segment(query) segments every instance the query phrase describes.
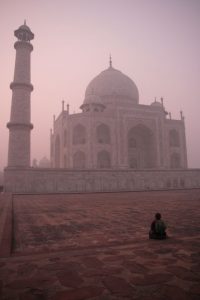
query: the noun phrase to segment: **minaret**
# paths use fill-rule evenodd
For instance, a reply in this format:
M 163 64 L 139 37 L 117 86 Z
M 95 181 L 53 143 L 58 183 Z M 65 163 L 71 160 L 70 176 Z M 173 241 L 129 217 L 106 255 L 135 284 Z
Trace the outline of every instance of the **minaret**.
M 16 50 L 16 54 L 14 74 L 14 79 L 10 86 L 12 93 L 12 99 L 10 121 L 7 125 L 9 132 L 8 164 L 8 167 L 30 167 L 30 134 L 33 127 L 30 121 L 31 119 L 31 112 L 30 97 L 33 87 L 31 83 L 30 68 L 30 55 L 33 48 L 32 44 L 30 42 L 34 37 L 34 35 L 24 21 L 24 25 L 20 26 L 14 33 L 18 40 L 15 42 L 14 47 Z

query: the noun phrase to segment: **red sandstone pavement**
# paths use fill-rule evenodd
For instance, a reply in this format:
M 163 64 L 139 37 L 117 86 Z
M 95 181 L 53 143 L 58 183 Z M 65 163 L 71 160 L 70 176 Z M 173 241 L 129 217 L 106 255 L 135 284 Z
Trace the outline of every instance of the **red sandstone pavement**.
M 0 299 L 5 300 L 114 300 L 126 299 L 163 300 L 167 299 L 194 300 L 200 299 L 200 223 L 199 219 L 200 211 L 200 190 L 189 190 L 185 191 L 112 193 L 98 194 L 36 195 L 0 195 Z M 148 240 L 148 234 L 149 226 L 156 211 L 161 212 L 168 226 L 169 239 L 162 241 Z

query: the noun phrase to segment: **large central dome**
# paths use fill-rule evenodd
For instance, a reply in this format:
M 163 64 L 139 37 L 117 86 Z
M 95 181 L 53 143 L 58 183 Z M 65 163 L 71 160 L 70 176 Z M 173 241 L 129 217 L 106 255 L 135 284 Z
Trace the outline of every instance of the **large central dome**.
M 95 95 L 100 97 L 103 102 L 106 101 L 106 98 L 112 96 L 113 98 L 115 97 L 119 99 L 120 97 L 122 101 L 126 99 L 130 101 L 130 100 L 134 102 L 132 103 L 138 104 L 139 102 L 139 93 L 137 87 L 133 81 L 128 77 L 129 76 L 124 75 L 121 71 L 114 69 L 111 64 L 110 67 L 107 69 L 103 71 L 91 81 L 86 89 L 85 96 L 85 100 L 91 95 Z

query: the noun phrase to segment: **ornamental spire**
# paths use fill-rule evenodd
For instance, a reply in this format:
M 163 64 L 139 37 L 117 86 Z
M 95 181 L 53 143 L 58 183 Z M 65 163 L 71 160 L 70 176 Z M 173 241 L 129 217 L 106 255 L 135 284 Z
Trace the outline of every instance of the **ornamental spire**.
M 110 53 L 109 60 L 109 65 L 111 69 L 112 67 L 112 58 Z

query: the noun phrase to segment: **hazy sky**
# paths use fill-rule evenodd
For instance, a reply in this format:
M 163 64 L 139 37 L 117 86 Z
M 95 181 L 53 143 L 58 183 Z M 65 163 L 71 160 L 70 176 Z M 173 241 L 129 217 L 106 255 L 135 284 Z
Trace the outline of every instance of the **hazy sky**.
M 44 156 L 49 157 L 49 133 L 52 126 L 53 113 L 57 116 L 60 112 L 62 99 L 69 103 L 71 112 L 79 112 L 79 108 L 83 101 L 85 90 L 91 79 L 108 67 L 109 54 L 112 54 L 114 68 L 118 69 L 133 79 L 139 90 L 141 104 L 149 104 L 154 101 L 154 97 L 164 97 L 164 103 L 166 110 L 172 112 L 172 118 L 180 118 L 179 112 L 182 108 L 185 117 L 189 167 L 200 167 L 200 131 L 199 127 L 200 107 L 200 0 L 57 0 L 0 0 L 0 34 L 1 38 L 0 63 L 0 132 L 1 136 L 0 153 L 0 169 L 7 165 L 7 153 L 9 132 L 5 124 L 10 120 L 11 92 L 9 85 L 13 78 L 14 71 L 15 51 L 13 47 L 15 41 L 14 32 L 26 19 L 27 24 L 35 35 L 35 39 L 32 42 L 34 49 L 32 53 L 32 83 L 34 87 L 31 97 L 32 115 L 31 119 L 34 126 L 31 134 L 32 144 L 32 158 L 40 159 Z

